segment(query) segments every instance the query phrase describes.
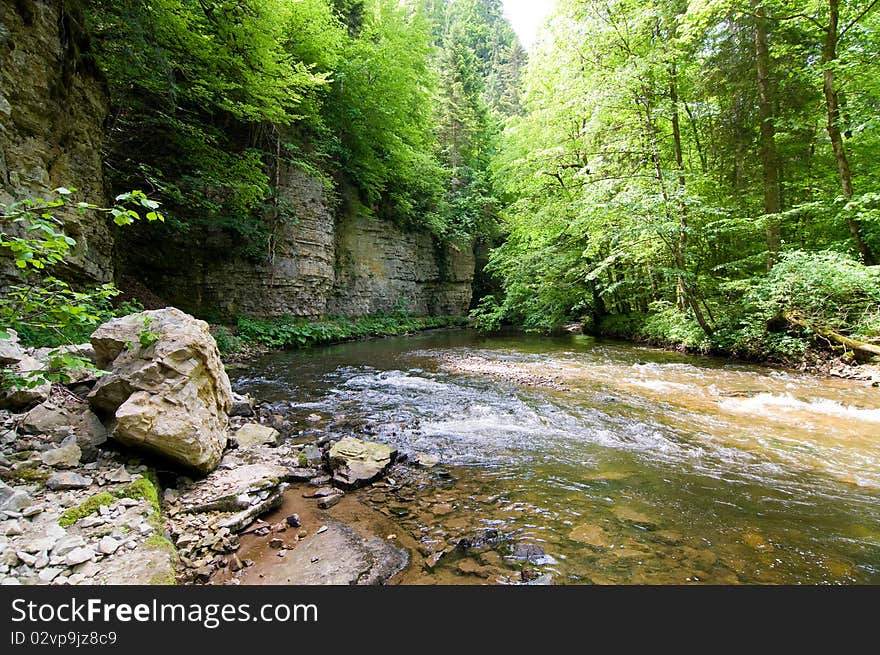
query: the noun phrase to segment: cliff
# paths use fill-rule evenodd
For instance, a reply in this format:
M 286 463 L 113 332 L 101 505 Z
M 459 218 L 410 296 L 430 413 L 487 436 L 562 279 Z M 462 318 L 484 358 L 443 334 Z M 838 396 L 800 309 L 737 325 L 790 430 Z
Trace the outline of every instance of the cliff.
M 333 203 L 320 181 L 293 167 L 279 175 L 280 214 L 267 253 L 248 257 L 226 230 L 199 227 L 187 233 L 155 225 L 115 231 L 103 217 L 69 212 L 63 216 L 68 233 L 78 241 L 75 255 L 65 276 L 78 281 L 104 282 L 126 276 L 136 280 L 169 304 L 208 318 L 338 315 L 357 316 L 403 307 L 420 314 L 464 314 L 470 303 L 474 264 L 473 251 L 438 243 L 428 232 L 406 230 L 387 220 L 366 215 L 357 202 Z M 88 57 L 88 39 L 78 26 L 82 23 L 59 1 L 17 0 L 0 6 L 0 202 L 42 195 L 58 186 L 77 187 L 83 200 L 107 202 L 102 158 L 108 102 L 105 85 Z

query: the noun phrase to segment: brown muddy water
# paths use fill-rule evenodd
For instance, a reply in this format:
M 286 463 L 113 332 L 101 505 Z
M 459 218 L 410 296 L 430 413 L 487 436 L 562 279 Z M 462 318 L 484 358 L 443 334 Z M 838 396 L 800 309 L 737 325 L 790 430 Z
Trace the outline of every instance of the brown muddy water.
M 530 562 L 530 577 L 550 573 L 555 584 L 805 583 L 880 583 L 880 390 L 859 382 L 829 379 L 573 335 L 564 337 L 482 336 L 465 329 L 340 345 L 301 352 L 274 353 L 254 361 L 233 380 L 236 388 L 309 425 L 309 432 L 352 433 L 398 446 L 402 453 L 435 455 L 441 462 L 429 479 L 393 495 L 380 488 L 359 492 L 362 501 L 392 517 L 418 546 L 407 582 L 455 582 L 464 571 L 498 583 L 517 579 L 513 572 L 525 565 L 505 559 L 518 543 L 539 546 Z M 506 545 L 478 555 L 449 555 L 430 568 L 422 564 L 462 537 L 496 529 Z

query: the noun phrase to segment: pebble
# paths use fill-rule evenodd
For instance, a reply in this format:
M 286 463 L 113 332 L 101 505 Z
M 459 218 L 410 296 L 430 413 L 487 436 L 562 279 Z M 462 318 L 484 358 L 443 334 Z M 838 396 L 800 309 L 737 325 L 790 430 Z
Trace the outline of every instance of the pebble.
M 100 541 L 98 547 L 99 552 L 103 554 L 108 555 L 112 554 L 116 552 L 120 545 L 118 541 L 112 537 L 108 536 L 104 536 Z
M 45 568 L 40 571 L 38 575 L 38 579 L 42 582 L 49 583 L 56 579 L 63 569 L 54 567 L 50 568 Z
M 93 484 L 93 478 L 82 476 L 76 473 L 70 472 L 56 473 L 49 477 L 45 484 L 46 488 L 52 490 L 75 489 L 87 488 Z
M 28 566 L 32 566 L 36 563 L 37 557 L 29 554 L 23 551 L 17 551 L 16 555 L 22 562 Z
M 298 514 L 293 514 L 285 518 L 288 526 L 296 528 L 301 526 L 300 518 Z
M 58 557 L 63 557 L 73 550 L 84 546 L 85 542 L 82 537 L 75 535 L 69 535 L 59 539 L 55 544 L 51 552 L 52 555 Z
M 49 566 L 49 557 L 47 551 L 42 551 L 37 557 L 33 567 L 39 570 Z
M 95 554 L 91 548 L 85 547 L 78 547 L 68 552 L 65 559 L 68 566 L 74 566 L 90 560 Z M 75 584 L 73 581 L 71 584 Z
M 17 536 L 23 534 L 22 528 L 20 524 L 17 520 L 11 520 L 6 523 L 5 528 L 5 534 L 8 536 Z
M 317 506 L 321 509 L 327 509 L 331 508 L 340 502 L 343 495 L 342 493 L 335 494 L 320 498 L 317 503 Z
M 322 534 L 322 533 L 327 531 L 328 529 L 329 528 L 325 525 L 322 525 L 316 532 L 316 534 Z
M 40 505 L 33 505 L 29 507 L 22 511 L 22 517 L 29 518 L 35 516 L 43 511 L 44 508 Z
M 145 523 L 138 525 L 138 530 L 140 534 L 145 536 L 151 534 L 153 531 L 153 527 Z

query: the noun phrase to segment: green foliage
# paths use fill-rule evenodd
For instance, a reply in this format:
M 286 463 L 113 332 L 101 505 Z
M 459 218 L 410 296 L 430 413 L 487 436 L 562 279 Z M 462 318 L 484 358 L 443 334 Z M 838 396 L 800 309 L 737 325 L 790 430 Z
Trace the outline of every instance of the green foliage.
M 233 334 L 230 329 L 225 326 L 212 326 L 211 332 L 217 344 L 219 351 L 223 354 L 232 354 L 241 350 L 243 343 L 241 338 Z
M 63 231 L 63 221 L 56 214 L 70 208 L 68 200 L 75 190 L 61 187 L 55 190 L 55 197 L 48 200 L 38 198 L 21 200 L 8 205 L 0 204 L 0 252 L 5 250 L 11 253 L 22 283 L 9 286 L 0 301 L 0 338 L 10 337 L 4 329 L 14 328 L 26 344 L 54 346 L 82 342 L 95 327 L 113 313 L 109 300 L 119 293 L 112 284 L 78 290 L 52 274 L 52 269 L 64 263 L 73 253 L 77 242 Z M 117 226 L 125 226 L 141 218 L 140 212 L 144 210 L 147 221 L 163 221 L 164 217 L 158 211 L 159 204 L 138 190 L 118 195 L 115 206 L 104 208 L 81 201 L 73 207 L 81 214 L 109 215 Z M 72 372 L 83 369 L 95 371 L 92 362 L 57 349 L 50 352 L 48 371 L 36 371 L 22 377 L 3 370 L 4 385 L 32 387 L 47 381 L 67 382 Z
M 880 158 L 878 40 L 879 10 L 860 12 L 860 3 L 842 0 L 836 59 L 827 59 L 828 2 L 760 2 L 769 19 L 761 22 L 749 0 L 657 0 L 608 3 L 561 0 L 522 77 L 521 112 L 509 120 L 489 170 L 505 203 L 501 211 L 506 241 L 491 253 L 488 269 L 500 282 L 500 292 L 483 302 L 474 313 L 479 326 L 493 330 L 505 321 L 545 332 L 573 318 L 595 319 L 603 333 L 706 351 L 793 360 L 804 352 L 812 336 L 790 319 L 870 340 L 878 333 L 877 272 L 867 264 L 880 245 Z M 769 78 L 765 90 L 760 87 L 755 41 L 761 27 L 769 32 Z M 845 183 L 840 150 L 832 147 L 828 117 L 841 130 L 855 193 Z M 833 70 L 841 115 L 829 114 L 826 84 L 826 70 Z M 763 146 L 770 122 L 779 162 L 766 161 Z M 770 94 L 770 119 L 761 121 L 762 94 Z M 780 212 L 766 212 L 767 198 L 778 192 Z

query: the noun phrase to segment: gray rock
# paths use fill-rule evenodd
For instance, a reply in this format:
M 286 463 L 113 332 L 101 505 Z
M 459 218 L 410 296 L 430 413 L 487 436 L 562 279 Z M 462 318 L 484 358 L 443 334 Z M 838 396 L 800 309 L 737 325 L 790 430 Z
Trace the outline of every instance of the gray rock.
M 42 569 L 49 565 L 49 557 L 46 551 L 41 551 L 37 556 L 33 566 L 37 569 Z
M 239 449 L 246 449 L 258 445 L 266 444 L 271 445 L 277 445 L 281 436 L 277 429 L 257 423 L 249 423 L 240 427 L 236 432 L 231 435 L 231 440 L 235 443 Z
M 307 463 L 311 466 L 319 465 L 323 460 L 323 453 L 319 447 L 309 444 L 304 446 L 301 452 L 305 456 Z
M 426 468 L 433 468 L 439 464 L 439 458 L 433 455 L 422 453 L 420 453 L 413 456 L 412 461 L 417 465 Z
M 41 461 L 46 465 L 58 468 L 71 468 L 77 466 L 80 462 L 82 452 L 78 445 L 73 443 L 43 452 L 40 457 Z
M 337 521 L 329 520 L 323 531 L 319 530 L 319 535 L 303 541 L 294 549 L 287 552 L 287 556 L 273 565 L 269 583 L 283 584 L 326 585 L 370 585 L 383 584 L 406 567 L 408 560 L 407 552 L 378 537 L 365 539 L 349 526 Z
M 301 523 L 300 518 L 298 514 L 290 514 L 285 520 L 287 525 L 294 528 L 301 527 Z
M 23 530 L 18 520 L 11 520 L 5 522 L 1 524 L 3 533 L 8 536 L 18 536 L 23 534 Z
M 313 468 L 291 468 L 288 472 L 288 479 L 292 481 L 307 481 L 317 476 L 321 472 L 317 469 Z
M 22 360 L 26 355 L 25 350 L 19 345 L 19 338 L 16 331 L 11 329 L 6 329 L 11 338 L 5 339 L 0 339 L 0 365 L 7 365 L 16 364 Z
M 86 488 L 93 483 L 93 479 L 70 471 L 66 472 L 61 472 L 53 474 L 45 483 L 46 488 L 53 490 L 78 489 Z
M 318 508 L 326 510 L 334 506 L 339 503 L 342 498 L 343 494 L 341 493 L 336 493 L 331 495 L 320 498 L 317 503 Z
M 32 566 L 36 563 L 37 557 L 33 555 L 27 553 L 23 551 L 17 551 L 16 555 L 21 562 L 28 566 Z
M 229 414 L 231 416 L 249 417 L 254 415 L 253 402 L 249 396 L 232 392 L 232 405 Z
M 32 505 L 33 501 L 29 494 L 23 490 L 12 488 L 4 482 L 0 480 L 0 510 L 22 511 Z
M 333 470 L 333 480 L 338 484 L 351 488 L 370 483 L 380 477 L 393 463 L 397 454 L 396 449 L 386 445 L 362 440 L 351 437 L 346 437 L 332 446 L 329 452 L 330 465 Z
M 106 476 L 106 478 L 109 482 L 118 483 L 126 483 L 131 482 L 133 478 L 124 465 L 122 465 Z
M 44 583 L 47 584 L 51 582 L 57 578 L 57 577 L 64 569 L 56 567 L 50 568 L 45 568 L 39 572 L 38 577 L 39 580 Z
M 309 485 L 315 487 L 321 487 L 326 485 L 330 483 L 331 479 L 330 475 L 324 475 L 320 476 L 317 476 L 309 480 Z
M 74 566 L 91 560 L 95 554 L 91 548 L 85 547 L 79 547 L 73 549 L 66 554 L 65 559 L 67 566 Z
M 85 545 L 85 541 L 82 536 L 74 535 L 67 535 L 57 540 L 54 546 L 51 550 L 51 555 L 54 557 L 64 557 L 72 551 Z
M 98 551 L 103 554 L 108 555 L 115 553 L 118 548 L 119 548 L 120 544 L 117 540 L 110 536 L 105 536 L 100 541 L 98 547 Z
M 60 439 L 74 433 L 76 442 L 81 451 L 81 460 L 87 462 L 94 461 L 97 455 L 97 448 L 108 440 L 107 430 L 85 401 L 68 397 L 59 400 L 54 397 L 38 405 L 29 411 L 22 421 L 21 428 L 24 433 L 46 435 L 54 439 Z

